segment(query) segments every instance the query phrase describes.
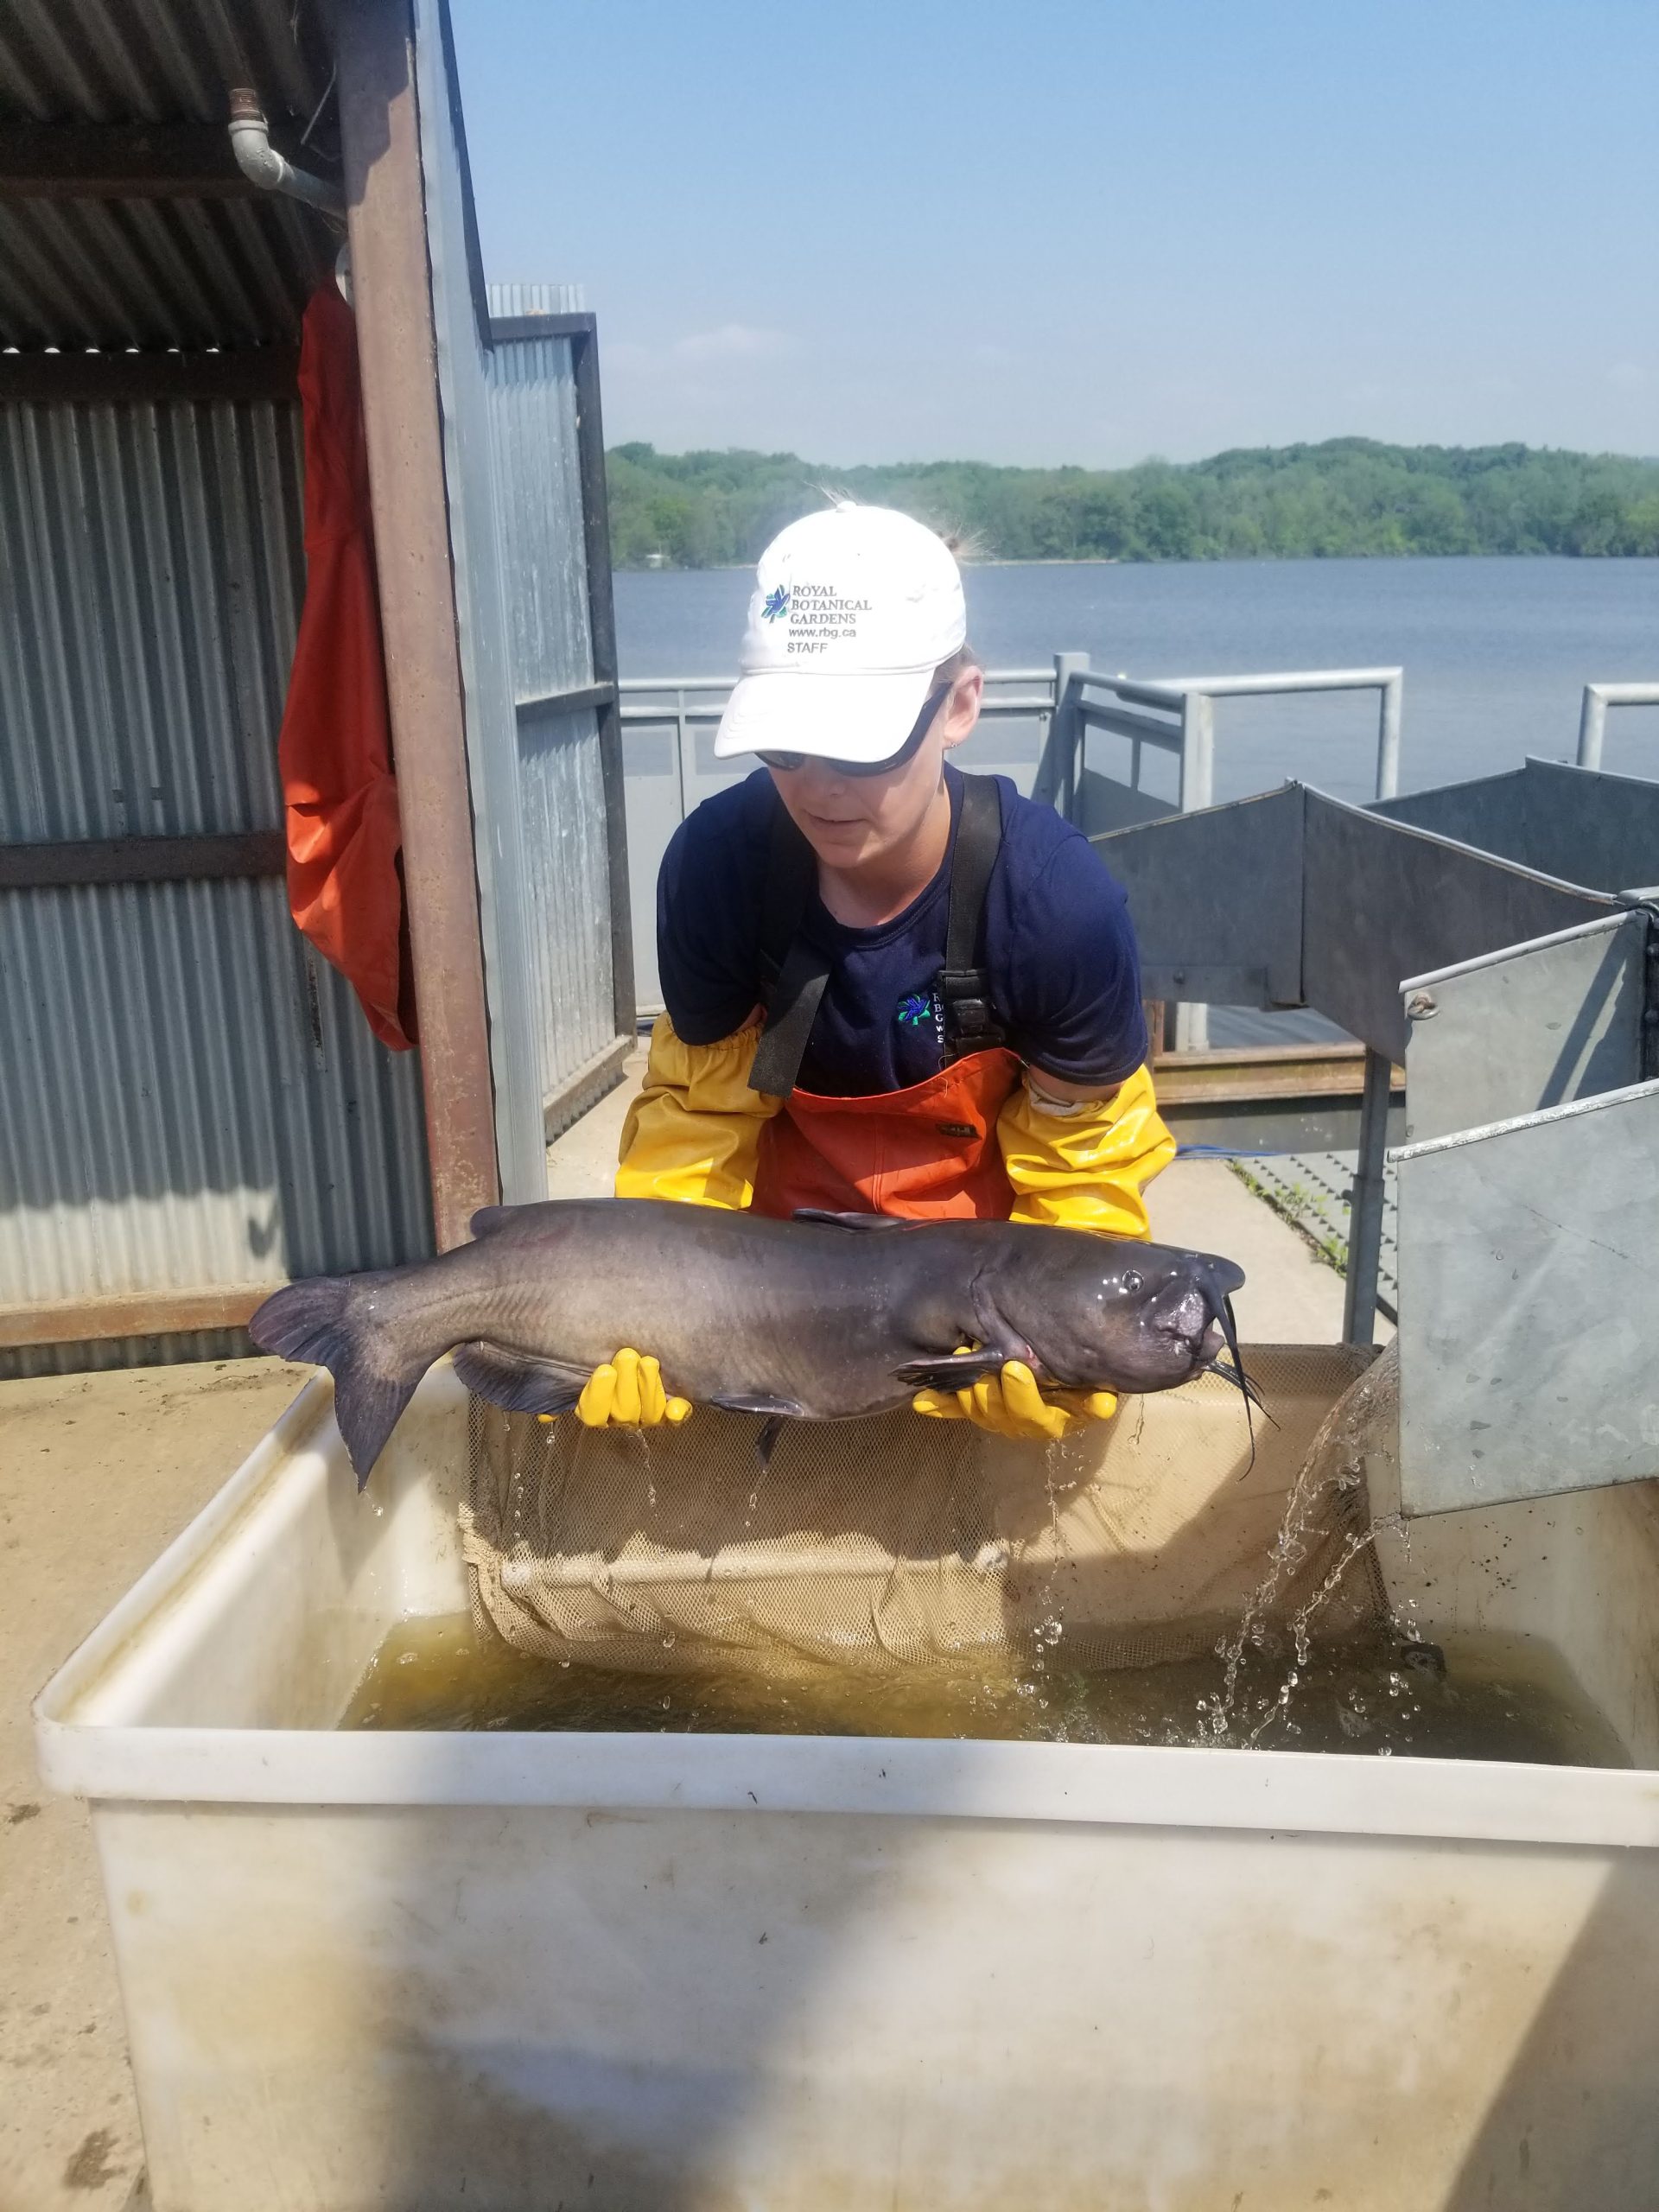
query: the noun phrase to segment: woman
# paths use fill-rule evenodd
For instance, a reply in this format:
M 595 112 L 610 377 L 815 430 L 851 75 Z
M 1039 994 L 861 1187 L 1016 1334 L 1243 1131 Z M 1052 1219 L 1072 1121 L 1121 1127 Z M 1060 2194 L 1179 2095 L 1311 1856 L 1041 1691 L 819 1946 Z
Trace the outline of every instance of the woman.
M 756 753 L 762 767 L 696 809 L 671 841 L 658 880 L 659 963 L 667 1013 L 655 1025 L 645 1083 L 625 1128 L 616 1193 L 788 1215 L 804 1207 L 917 1217 L 990 1217 L 1147 1236 L 1142 1186 L 1175 1153 L 1154 1101 L 1133 933 L 1122 894 L 1081 833 L 999 778 L 963 776 L 946 759 L 976 727 L 984 680 L 969 647 L 957 563 L 938 537 L 900 513 L 839 502 L 784 531 L 760 559 L 736 685 L 715 738 L 716 757 Z M 1026 1436 L 1052 1436 L 1116 1410 L 1112 1395 L 1040 1394 L 1028 1368 L 1015 1361 L 971 1391 L 919 1394 L 916 1410 Z M 666 1392 L 655 1361 L 627 1351 L 594 1373 L 577 1411 L 589 1424 L 683 1419 L 690 1407 Z

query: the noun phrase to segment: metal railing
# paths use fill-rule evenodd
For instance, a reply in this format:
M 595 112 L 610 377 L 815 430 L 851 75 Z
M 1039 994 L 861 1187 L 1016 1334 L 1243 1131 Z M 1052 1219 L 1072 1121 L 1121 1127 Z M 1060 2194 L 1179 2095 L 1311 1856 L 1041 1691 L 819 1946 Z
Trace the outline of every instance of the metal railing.
M 1376 690 L 1380 695 L 1375 795 L 1378 799 L 1395 797 L 1398 783 L 1403 683 L 1403 669 L 1392 667 L 1142 679 L 1092 671 L 1085 656 L 1067 655 L 1057 661 L 1057 709 L 1052 727 L 1049 782 L 1056 807 L 1086 830 L 1125 826 L 1160 813 L 1197 811 L 1212 804 L 1214 793 L 1215 702 L 1221 698 Z M 1131 769 L 1127 785 L 1086 767 L 1085 741 L 1091 729 L 1128 739 Z M 1142 753 L 1147 747 L 1175 756 L 1179 770 L 1175 806 L 1142 792 Z M 1205 1050 L 1208 1040 L 1207 1006 L 1183 1001 L 1175 1010 L 1176 1049 Z M 1110 819 L 1096 821 L 1090 801 L 1105 796 Z
M 1576 765 L 1597 770 L 1601 767 L 1607 709 L 1611 706 L 1659 705 L 1659 683 L 1587 683 L 1583 691 Z
M 1375 798 L 1393 798 L 1397 792 L 1404 671 L 1399 667 L 1142 679 L 1092 671 L 1082 657 L 1066 656 L 1066 688 L 1062 702 L 1076 715 L 1069 734 L 1075 754 L 1065 779 L 1065 789 L 1076 793 L 1077 754 L 1089 728 L 1100 728 L 1131 740 L 1131 789 L 1139 790 L 1142 747 L 1149 746 L 1177 755 L 1179 764 L 1179 811 L 1196 811 L 1213 803 L 1214 703 L 1217 699 L 1376 690 L 1380 696 Z M 1106 691 L 1117 704 L 1105 705 L 1088 696 L 1090 691 Z
M 730 677 L 678 677 L 659 679 L 626 679 L 620 684 L 621 721 L 625 728 L 666 729 L 672 733 L 672 754 L 680 819 L 691 809 L 698 772 L 696 748 L 697 734 L 717 724 L 736 682 Z M 1053 667 L 1003 669 L 985 671 L 985 690 L 981 710 L 982 723 L 1002 721 L 1036 721 L 1046 738 L 1054 709 L 1058 668 L 1061 655 Z

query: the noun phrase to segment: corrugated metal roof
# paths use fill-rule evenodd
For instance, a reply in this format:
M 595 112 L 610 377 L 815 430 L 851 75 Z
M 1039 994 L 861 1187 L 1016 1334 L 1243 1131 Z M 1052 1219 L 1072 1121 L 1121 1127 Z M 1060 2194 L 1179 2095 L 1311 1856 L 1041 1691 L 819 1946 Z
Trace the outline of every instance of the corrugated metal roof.
M 22 115 L 38 121 L 216 121 L 225 118 L 226 87 L 238 83 L 256 86 L 272 111 L 308 118 L 327 83 L 328 67 L 318 9 L 308 0 L 8 0 L 0 16 L 0 114 Z
M 0 344 L 28 350 L 49 346 L 233 347 L 296 339 L 304 305 L 329 255 L 315 219 L 295 200 L 213 201 L 27 201 L 0 205 Z
M 335 250 L 327 225 L 294 200 L 265 194 L 226 200 L 18 198 L 0 207 L 0 345 L 30 350 L 52 346 L 237 346 L 295 339 L 306 296 Z M 44 124 L 223 122 L 232 85 L 251 84 L 271 117 L 309 120 L 329 86 L 329 64 L 313 0 L 6 0 L 0 10 L 0 126 L 17 118 Z

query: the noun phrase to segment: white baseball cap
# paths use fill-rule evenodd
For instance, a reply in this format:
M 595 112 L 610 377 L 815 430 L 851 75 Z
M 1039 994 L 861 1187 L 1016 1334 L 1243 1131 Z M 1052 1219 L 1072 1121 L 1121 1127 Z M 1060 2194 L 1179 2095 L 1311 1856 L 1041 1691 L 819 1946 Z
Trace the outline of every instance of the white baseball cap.
M 965 606 L 957 563 L 940 537 L 912 518 L 893 511 L 841 501 L 785 528 L 760 556 L 741 654 L 741 676 L 720 722 L 713 750 L 720 759 L 764 748 L 868 763 L 885 760 L 903 747 L 930 693 L 936 669 L 962 647 L 966 637 Z

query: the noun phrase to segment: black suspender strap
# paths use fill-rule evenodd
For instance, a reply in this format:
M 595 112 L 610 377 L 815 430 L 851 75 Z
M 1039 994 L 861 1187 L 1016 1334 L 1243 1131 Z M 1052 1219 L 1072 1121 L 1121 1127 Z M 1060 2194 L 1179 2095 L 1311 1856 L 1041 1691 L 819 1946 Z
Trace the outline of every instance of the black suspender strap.
M 775 803 L 769 844 L 759 950 L 760 991 L 767 1015 L 749 1078 L 749 1087 L 769 1096 L 786 1097 L 794 1089 L 828 976 L 829 959 L 805 940 L 801 927 L 816 882 L 816 860 L 810 845 L 780 803 Z
M 830 958 L 805 938 L 801 927 L 816 882 L 816 860 L 807 842 L 779 803 L 774 812 L 769 847 L 759 952 L 760 986 L 766 1016 L 748 1080 L 751 1089 L 785 1098 L 794 1090 L 828 979 Z M 984 975 L 976 964 L 985 898 L 1001 841 L 1001 804 L 994 779 L 965 773 L 952 854 L 945 958 L 938 985 L 944 1007 L 947 1059 L 1002 1044 L 1005 1033 L 995 1017 Z
M 1001 803 L 994 779 L 964 773 L 962 804 L 952 858 L 945 959 L 938 986 L 944 1001 L 947 1051 L 952 1059 L 1003 1043 L 1005 1033 L 995 1017 L 986 978 L 977 964 L 985 898 L 1001 841 Z

